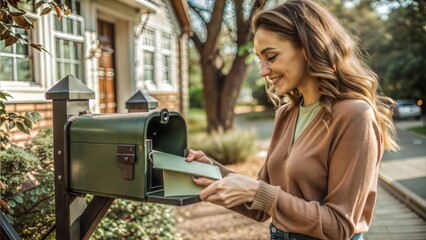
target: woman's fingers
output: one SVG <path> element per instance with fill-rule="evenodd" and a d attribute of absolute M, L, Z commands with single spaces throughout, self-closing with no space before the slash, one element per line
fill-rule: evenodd
<path fill-rule="evenodd" d="M 245 202 L 253 202 L 256 193 L 259 187 L 259 182 L 256 180 L 242 175 L 236 174 L 230 174 L 224 178 L 220 180 L 213 180 L 206 178 L 193 179 L 198 184 L 206 187 L 201 191 L 199 195 L 200 199 L 207 202 L 211 202 L 219 205 L 227 207 L 231 207 L 236 206 Z"/>
<path fill-rule="evenodd" d="M 189 151 L 186 157 L 186 161 L 190 161 L 197 160 L 201 158 L 205 155 L 202 151 L 197 151 L 190 149 L 189 150 Z"/>
<path fill-rule="evenodd" d="M 198 151 L 190 149 L 186 152 L 188 153 L 185 160 L 188 162 L 195 161 L 197 161 L 209 164 L 213 164 L 213 163 L 202 151 Z"/>
<path fill-rule="evenodd" d="M 193 181 L 198 185 L 205 186 L 205 187 L 210 185 L 211 184 L 217 180 L 209 179 L 211 178 L 198 177 L 194 176 L 196 177 L 193 177 Z"/>

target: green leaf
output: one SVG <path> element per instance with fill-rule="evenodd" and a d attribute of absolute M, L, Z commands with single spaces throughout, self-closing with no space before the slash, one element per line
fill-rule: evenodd
<path fill-rule="evenodd" d="M 29 128 L 26 126 L 25 125 L 23 122 L 20 121 L 16 123 L 17 126 L 20 131 L 28 134 L 30 133 Z"/>
<path fill-rule="evenodd" d="M 13 129 L 16 125 L 14 121 L 13 120 L 9 120 L 8 125 L 7 124 L 8 129 Z"/>
<path fill-rule="evenodd" d="M 24 121 L 24 125 L 30 129 L 33 127 L 33 122 L 28 119 L 25 119 Z"/>
<path fill-rule="evenodd" d="M 12 200 L 8 200 L 10 201 L 7 201 L 7 203 L 10 207 L 14 208 L 16 206 L 16 202 Z"/>
<path fill-rule="evenodd" d="M 10 96 L 9 94 L 3 91 L 0 91 L 0 98 L 6 100 L 7 100 L 7 97 Z"/>
<path fill-rule="evenodd" d="M 8 221 L 12 224 L 13 224 L 13 219 L 14 219 L 12 215 L 8 213 L 5 214 Z"/>
<path fill-rule="evenodd" d="M 251 52 L 253 48 L 254 47 L 253 42 L 249 42 L 245 44 L 240 46 L 238 50 L 238 54 L 237 52 L 238 56 L 239 56 L 243 55 L 246 51 L 249 52 Z"/>
<path fill-rule="evenodd" d="M 38 196 L 36 195 L 34 195 L 30 197 L 30 199 L 33 203 L 36 202 L 37 202 L 38 198 Z"/>
<path fill-rule="evenodd" d="M 26 112 L 25 115 L 26 118 L 32 122 L 34 122 L 33 116 L 30 112 Z"/>
<path fill-rule="evenodd" d="M 8 116 L 11 118 L 16 118 L 19 116 L 17 114 L 12 112 L 13 113 L 8 113 Z"/>
<path fill-rule="evenodd" d="M 43 119 L 42 115 L 38 112 L 31 112 L 32 118 L 35 119 L 35 122 L 39 121 L 37 120 L 42 120 Z"/>
<path fill-rule="evenodd" d="M 237 55 L 240 56 L 245 52 L 245 50 L 244 45 L 239 47 Z"/>
<path fill-rule="evenodd" d="M 23 203 L 24 201 L 23 202 L 23 197 L 18 195 L 16 195 L 13 197 L 14 198 L 12 199 L 18 203 Z"/>
<path fill-rule="evenodd" d="M 245 64 L 249 65 L 249 64 L 253 63 L 254 58 L 254 54 L 249 54 L 245 59 Z"/>
<path fill-rule="evenodd" d="M 8 213 L 12 214 L 13 216 L 14 212 L 14 210 L 15 209 L 12 208 L 8 209 Z"/>

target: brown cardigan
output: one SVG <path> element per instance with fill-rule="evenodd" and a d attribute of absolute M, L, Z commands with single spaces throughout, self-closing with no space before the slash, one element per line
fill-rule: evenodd
<path fill-rule="evenodd" d="M 372 218 L 376 199 L 378 174 L 380 160 L 383 154 L 383 144 L 373 110 L 367 103 L 361 100 L 341 100 L 333 106 L 331 118 L 324 118 L 326 110 L 322 109 L 302 133 L 295 143 L 291 145 L 299 107 L 288 105 L 283 106 L 276 114 L 274 131 L 266 160 L 258 175 L 260 184 L 253 203 L 236 206 L 233 210 L 259 221 L 264 221 L 271 217 L 274 225 L 283 231 L 303 234 L 322 239 L 350 239 L 354 234 L 368 231 Z M 223 167 L 219 166 L 223 175 L 227 175 L 230 171 Z"/>

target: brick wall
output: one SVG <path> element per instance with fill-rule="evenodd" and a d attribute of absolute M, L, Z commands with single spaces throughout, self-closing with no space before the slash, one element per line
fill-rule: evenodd
<path fill-rule="evenodd" d="M 11 139 L 13 143 L 21 146 L 32 137 L 35 136 L 39 129 L 49 126 L 53 126 L 53 120 L 52 105 L 50 101 L 40 101 L 41 102 L 11 103 L 6 101 L 6 108 L 7 112 L 14 112 L 20 115 L 24 115 L 26 111 L 27 112 L 31 112 L 36 111 L 42 115 L 43 119 L 36 124 L 30 132 L 30 135 L 20 132 L 15 129 L 10 133 Z"/>
<path fill-rule="evenodd" d="M 158 105 L 157 109 L 159 110 L 163 108 L 167 108 L 170 112 L 171 111 L 181 112 L 181 99 L 179 93 L 160 93 L 162 94 L 154 93 L 150 93 L 150 95 L 158 100 Z"/>

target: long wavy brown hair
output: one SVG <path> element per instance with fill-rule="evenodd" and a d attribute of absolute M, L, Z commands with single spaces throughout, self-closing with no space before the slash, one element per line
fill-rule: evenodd
<path fill-rule="evenodd" d="M 381 130 L 385 149 L 397 151 L 399 147 L 395 140 L 395 129 L 392 119 L 392 111 L 387 107 L 393 104 L 393 100 L 383 95 L 379 87 L 377 75 L 364 62 L 354 37 L 346 31 L 334 16 L 322 6 L 310 0 L 290 0 L 270 10 L 258 10 L 252 19 L 252 30 L 255 34 L 259 27 L 274 32 L 281 38 L 291 41 L 295 46 L 303 48 L 307 59 L 308 73 L 319 80 L 321 94 L 320 101 L 325 108 L 327 113 L 331 116 L 332 107 L 336 101 L 346 99 L 362 99 L 372 107 Z M 267 93 L 270 99 L 278 109 L 283 103 L 282 96 L 278 96 L 275 92 L 275 86 L 265 77 Z M 302 99 L 297 89 L 293 89 L 286 95 L 292 103 L 298 105 Z"/>

